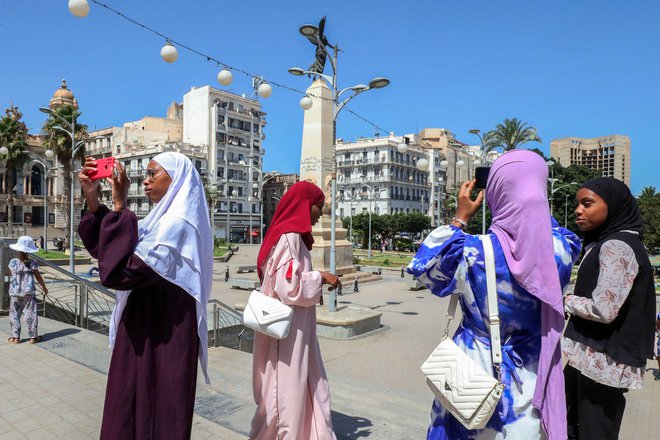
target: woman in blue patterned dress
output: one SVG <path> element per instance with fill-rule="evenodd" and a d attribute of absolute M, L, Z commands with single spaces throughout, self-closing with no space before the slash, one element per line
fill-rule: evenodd
<path fill-rule="evenodd" d="M 559 337 L 563 328 L 562 289 L 569 283 L 572 266 L 580 251 L 580 241 L 576 235 L 558 225 L 550 216 L 547 200 L 547 166 L 540 156 L 527 150 L 517 150 L 502 155 L 494 164 L 490 172 L 486 192 L 487 202 L 493 213 L 493 220 L 489 232 L 494 248 L 503 360 L 501 367 L 501 378 L 506 390 L 485 429 L 468 430 L 434 400 L 427 438 L 431 440 L 452 439 L 566 439 L 565 405 L 559 346 Z M 440 297 L 459 293 L 463 317 L 453 340 L 488 371 L 492 369 L 483 247 L 480 235 L 467 234 L 462 229 L 477 210 L 484 196 L 482 191 L 473 202 L 470 197 L 475 181 L 469 181 L 461 186 L 456 214 L 450 225 L 437 228 L 425 240 L 407 270 Z"/>

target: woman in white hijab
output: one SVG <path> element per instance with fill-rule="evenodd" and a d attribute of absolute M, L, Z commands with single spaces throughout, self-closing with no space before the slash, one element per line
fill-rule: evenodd
<path fill-rule="evenodd" d="M 104 286 L 117 289 L 117 300 L 110 325 L 110 343 L 114 347 L 109 371 L 100 440 L 155 439 L 189 439 L 191 434 L 198 358 L 207 381 L 207 341 L 206 308 L 212 282 L 212 238 L 206 201 L 200 177 L 189 159 L 180 153 L 164 153 L 156 156 L 149 162 L 143 184 L 145 194 L 154 205 L 148 215 L 138 222 L 134 213 L 128 210 L 127 197 L 130 182 L 122 165 L 116 161 L 116 176 L 106 179 L 112 186 L 113 210 L 101 204 L 97 195 L 98 180 L 91 180 L 89 174 L 97 168 L 95 159 L 88 157 L 79 177 L 89 210 L 81 221 L 78 232 L 91 256 L 98 259 L 101 282 Z"/>

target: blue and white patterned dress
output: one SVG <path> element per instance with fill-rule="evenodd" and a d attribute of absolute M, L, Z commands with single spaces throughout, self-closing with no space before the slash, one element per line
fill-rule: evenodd
<path fill-rule="evenodd" d="M 489 233 L 494 248 L 503 360 L 501 368 L 501 378 L 506 390 L 494 415 L 483 430 L 467 430 L 435 400 L 432 407 L 431 420 L 427 435 L 428 440 L 453 439 L 519 439 L 530 440 L 544 438 L 538 414 L 531 405 L 536 383 L 536 373 L 541 344 L 540 301 L 520 286 L 509 272 L 501 246 L 495 234 Z M 487 369 L 491 369 L 490 338 L 487 322 L 487 294 L 484 258 L 481 236 L 468 234 L 453 226 L 442 226 L 433 231 L 426 239 L 408 267 L 408 272 L 413 274 L 435 294 L 442 297 L 459 293 L 463 317 L 453 339 L 471 358 L 480 363 Z M 555 254 L 562 289 L 568 285 L 573 264 L 580 252 L 580 239 L 569 230 L 558 227 L 553 218 L 553 234 Z M 439 328 L 438 343 L 442 336 Z"/>

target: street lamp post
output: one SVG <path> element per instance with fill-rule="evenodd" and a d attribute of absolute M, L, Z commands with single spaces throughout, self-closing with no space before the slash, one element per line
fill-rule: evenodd
<path fill-rule="evenodd" d="M 563 188 L 574 185 L 578 185 L 580 183 L 576 182 L 573 182 L 566 184 L 560 186 L 556 188 L 554 188 L 554 183 L 560 179 L 552 179 L 551 182 L 551 195 L 550 199 L 551 203 L 551 215 L 553 215 L 553 208 L 554 202 L 553 204 L 554 198 L 554 193 Z"/>
<path fill-rule="evenodd" d="M 75 113 L 72 114 L 72 121 L 70 122 L 51 110 L 50 108 L 44 107 L 40 107 L 40 111 L 56 118 L 63 122 L 66 127 L 58 126 L 52 127 L 67 134 L 71 137 L 72 142 L 70 174 L 71 174 L 70 197 L 70 225 L 69 236 L 70 253 L 69 264 L 71 274 L 75 273 L 75 269 L 74 254 L 75 250 L 74 241 L 74 197 L 75 193 L 74 189 L 75 185 L 74 172 L 74 164 L 75 156 L 80 147 L 84 146 L 84 141 L 75 142 Z"/>
<path fill-rule="evenodd" d="M 363 181 L 362 185 L 366 186 L 368 189 L 367 195 L 369 220 L 368 221 L 368 258 L 371 259 L 372 257 L 372 205 L 372 200 L 376 200 L 380 198 L 380 193 L 381 189 L 379 188 L 378 194 L 374 192 L 373 185 L 372 185 Z"/>
<path fill-rule="evenodd" d="M 318 50 L 322 50 L 331 64 L 332 76 L 295 67 L 288 69 L 289 73 L 298 76 L 306 75 L 322 77 L 331 87 L 333 95 L 333 133 L 332 146 L 333 172 L 331 176 L 331 221 L 330 254 L 330 273 L 336 273 L 336 220 L 337 216 L 336 209 L 337 202 L 336 198 L 337 188 L 336 177 L 337 173 L 336 154 L 336 123 L 339 112 L 344 108 L 346 104 L 356 96 L 368 90 L 386 87 L 390 82 L 387 78 L 377 77 L 371 80 L 368 85 L 359 84 L 339 90 L 337 84 L 337 61 L 339 49 L 338 44 L 330 45 L 325 37 L 321 40 L 320 30 L 315 26 L 307 24 L 299 27 L 299 32 L 306 38 L 316 44 Z M 331 290 L 329 301 L 329 312 L 336 312 L 336 290 Z M 341 95 L 350 91 L 352 94 L 340 102 Z M 331 54 L 327 47 L 334 49 Z M 305 107 L 309 108 L 307 101 Z"/>
<path fill-rule="evenodd" d="M 438 195 L 438 199 L 437 218 L 438 218 L 437 222 L 436 227 L 439 227 L 441 224 L 441 211 L 442 197 L 441 184 L 443 183 L 444 179 L 441 175 L 438 179 L 438 189 L 437 193 Z"/>
<path fill-rule="evenodd" d="M 277 173 L 273 173 L 265 179 L 263 179 L 263 174 L 260 174 L 260 180 L 261 178 L 259 195 L 261 200 L 260 219 L 260 244 L 264 243 L 263 242 L 263 236 L 264 222 L 263 215 L 264 211 L 263 194 L 263 188 L 266 183 L 270 180 L 282 175 L 279 172 Z"/>
<path fill-rule="evenodd" d="M 567 210 L 568 204 L 568 200 L 569 194 L 566 194 L 565 197 L 565 215 L 564 228 L 567 228 L 567 214 L 568 208 Z"/>

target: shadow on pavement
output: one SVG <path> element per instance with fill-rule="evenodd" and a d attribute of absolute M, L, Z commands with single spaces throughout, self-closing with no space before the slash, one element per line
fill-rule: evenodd
<path fill-rule="evenodd" d="M 332 415 L 333 427 L 338 440 L 349 440 L 367 437 L 372 433 L 369 427 L 373 426 L 372 422 L 366 418 L 350 416 L 333 410 Z"/>
<path fill-rule="evenodd" d="M 41 334 L 42 340 L 44 342 L 56 339 L 62 337 L 77 333 L 78 333 L 82 330 L 78 329 L 66 328 L 68 329 L 64 329 L 54 332 L 52 332 Z"/>

